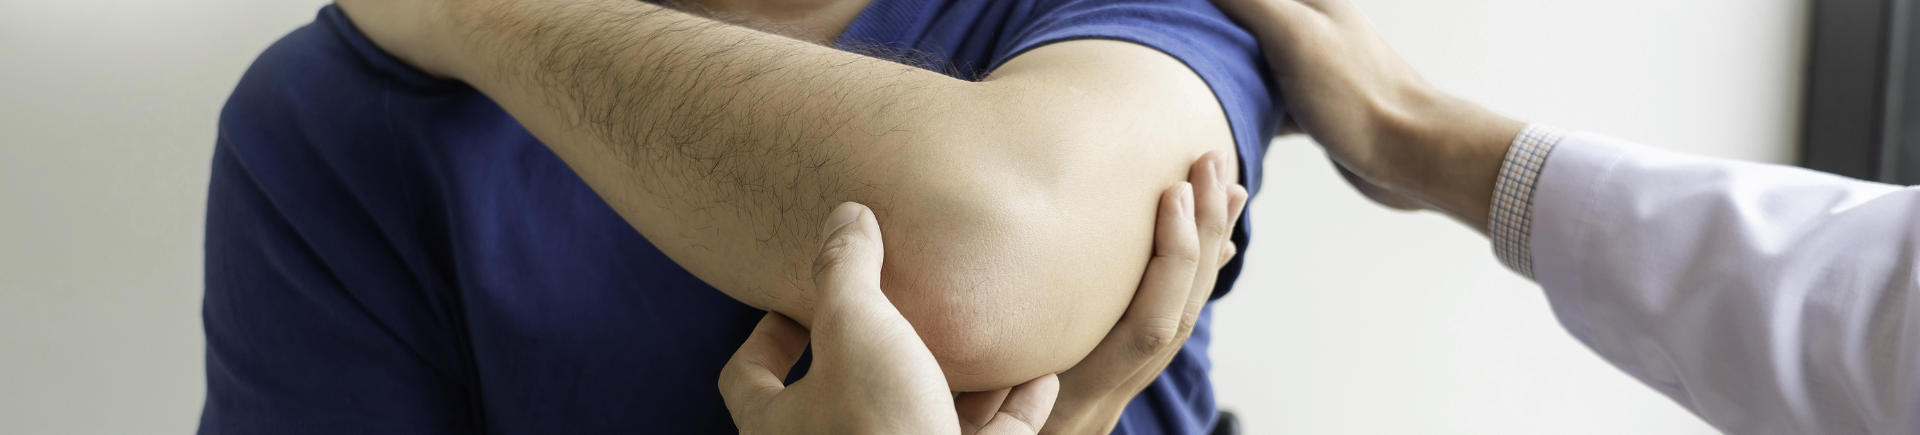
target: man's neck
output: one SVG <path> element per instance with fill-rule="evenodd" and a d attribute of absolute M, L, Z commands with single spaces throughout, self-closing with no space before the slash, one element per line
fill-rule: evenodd
<path fill-rule="evenodd" d="M 829 45 L 842 34 L 872 0 L 682 0 L 668 2 L 682 9 L 708 16 L 712 18 L 812 42 Z"/>

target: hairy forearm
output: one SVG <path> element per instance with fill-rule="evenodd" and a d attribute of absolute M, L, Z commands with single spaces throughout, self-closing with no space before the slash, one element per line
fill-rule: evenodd
<path fill-rule="evenodd" d="M 886 195 L 900 184 L 914 182 L 908 170 L 932 170 L 929 159 L 950 151 L 929 146 L 954 119 L 929 122 L 929 118 L 956 114 L 935 112 L 933 102 L 958 97 L 970 83 L 911 68 L 722 23 L 640 2 L 596 0 L 567 2 L 502 2 L 463 14 L 467 60 L 457 65 L 454 74 L 492 97 L 560 155 L 629 221 L 681 264 L 732 295 L 763 308 L 801 308 L 772 300 L 785 289 L 770 289 L 736 267 L 720 269 L 710 265 L 755 263 L 779 269 L 794 287 L 807 287 L 806 256 L 815 227 L 831 205 L 846 199 L 874 204 L 886 218 L 898 209 Z M 743 256 L 762 261 L 746 262 L 701 258 Z"/>
<path fill-rule="evenodd" d="M 862 142 L 908 143 L 935 132 L 923 131 L 933 102 L 963 94 L 969 83 L 914 68 L 726 24 L 641 2 L 617 0 L 557 2 L 495 2 L 464 15 L 463 62 L 457 63 L 453 73 L 497 100 L 549 144 L 567 154 L 604 153 L 641 172 L 640 187 L 684 189 L 707 196 L 739 196 L 745 190 L 782 181 L 726 169 L 776 163 L 805 168 L 852 161 L 829 150 L 856 147 L 864 144 L 825 144 L 826 140 L 845 142 L 856 133 L 871 138 Z"/>
<path fill-rule="evenodd" d="M 449 73 L 485 92 L 555 151 L 634 227 L 683 267 L 738 300 L 811 322 L 811 266 L 820 222 L 834 203 L 856 201 L 872 206 L 887 235 L 885 289 L 935 350 L 956 389 L 1000 388 L 1069 367 L 1099 340 L 1123 308 L 1147 256 L 1155 194 L 1182 176 L 1179 169 L 1204 150 L 1138 143 L 1143 150 L 1072 148 L 1084 140 L 1088 128 L 1055 130 L 1084 120 L 1034 113 L 1073 113 L 1073 107 L 1028 103 L 1019 80 L 979 84 L 634 2 L 601 0 L 554 3 L 509 2 L 465 12 L 458 61 Z M 1135 164 L 1158 160 L 1169 163 L 1152 171 Z M 1129 157 L 1088 161 L 1114 151 Z M 1116 135 L 1144 136 L 1126 129 L 1107 128 Z"/>
<path fill-rule="evenodd" d="M 1185 177 L 1186 165 L 1208 150 L 1232 150 L 1225 119 L 1204 83 L 1181 63 L 1147 47 L 1112 41 L 1072 41 L 1036 48 L 1005 63 L 984 82 L 969 82 L 635 2 L 586 0 L 563 2 L 447 2 L 440 63 L 424 55 L 406 56 L 438 73 L 466 81 L 490 96 L 558 154 L 609 204 L 662 251 L 700 278 L 741 302 L 811 321 L 811 270 L 821 219 L 840 201 L 858 201 L 873 208 L 886 236 L 884 288 L 940 360 L 956 390 L 999 389 L 1074 365 L 1110 329 L 1129 299 L 1149 254 L 1157 194 Z"/>

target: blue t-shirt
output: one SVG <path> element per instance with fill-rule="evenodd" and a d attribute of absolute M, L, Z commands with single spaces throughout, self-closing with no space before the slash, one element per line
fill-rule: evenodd
<path fill-rule="evenodd" d="M 239 84 L 222 113 L 209 191 L 204 312 L 208 392 L 199 432 L 212 434 L 381 433 L 714 433 L 734 430 L 716 387 L 718 371 L 763 314 L 718 292 L 674 263 L 627 224 L 558 158 L 485 96 L 460 83 L 433 79 L 382 53 L 330 5 L 314 23 L 292 32 L 261 55 Z M 1099 38 L 1133 41 L 1168 53 L 1186 63 L 1211 86 L 1229 117 L 1249 188 L 1258 189 L 1262 151 L 1277 118 L 1254 40 L 1204 0 L 1062 1 L 875 0 L 843 34 L 839 47 L 916 53 L 928 67 L 970 79 L 1032 47 L 1066 39 Z M 1215 413 L 1208 373 L 1206 317 L 1164 374 L 1130 404 L 1118 430 L 1122 433 L 1197 433 L 1211 427 Z M 1216 296 L 1230 286 L 1240 267 L 1238 258 L 1224 274 Z M 1245 247 L 1245 226 L 1234 237 Z"/>

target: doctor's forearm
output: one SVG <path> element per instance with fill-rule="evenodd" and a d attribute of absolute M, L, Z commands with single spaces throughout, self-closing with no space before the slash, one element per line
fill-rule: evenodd
<path fill-rule="evenodd" d="M 1404 183 L 1439 209 L 1467 221 L 1458 207 L 1477 207 L 1491 220 L 1489 235 L 1502 261 L 1539 282 L 1567 330 L 1605 359 L 1729 433 L 1913 433 L 1920 423 L 1911 411 L 1920 407 L 1920 361 L 1907 356 L 1920 354 L 1920 301 L 1915 258 L 1920 258 L 1920 231 L 1913 222 L 1920 213 L 1920 188 L 1890 186 L 1789 167 L 1683 155 L 1590 134 L 1564 135 L 1535 125 L 1499 143 L 1457 126 L 1411 146 L 1413 165 L 1473 165 L 1494 162 L 1494 182 L 1470 171 L 1412 166 L 1396 172 L 1430 171 L 1433 181 Z M 1492 203 L 1473 203 L 1484 194 Z"/>
<path fill-rule="evenodd" d="M 1920 298 L 1916 298 L 1915 258 L 1920 257 L 1920 234 L 1913 223 L 1920 206 L 1920 190 L 1854 180 L 1797 168 L 1682 155 L 1590 134 L 1574 134 L 1557 141 L 1543 160 L 1528 209 L 1531 225 L 1521 240 L 1495 246 L 1527 245 L 1532 271 L 1568 330 L 1606 359 L 1729 433 L 1915 433 L 1920 395 L 1920 328 Z"/>
<path fill-rule="evenodd" d="M 1411 197 L 1480 231 L 1487 231 L 1489 210 L 1493 200 L 1497 176 L 1510 144 L 1525 124 L 1493 112 L 1471 102 L 1444 95 L 1433 98 L 1434 102 L 1419 109 L 1372 115 L 1383 128 L 1377 140 L 1384 169 L 1372 172 L 1386 174 L 1382 184 L 1398 187 L 1398 193 Z"/>

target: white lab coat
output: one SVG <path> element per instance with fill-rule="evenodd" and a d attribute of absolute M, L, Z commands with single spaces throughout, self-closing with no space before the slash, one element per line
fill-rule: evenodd
<path fill-rule="evenodd" d="M 1596 135 L 1576 134 L 1565 137 L 1549 154 L 1534 191 L 1530 244 L 1534 274 L 1564 327 L 1605 359 L 1674 399 L 1722 431 L 1739 434 L 1920 434 L 1920 290 L 1914 267 L 1920 260 L 1920 190 L 1850 179 L 1797 168 L 1679 155 Z"/>

